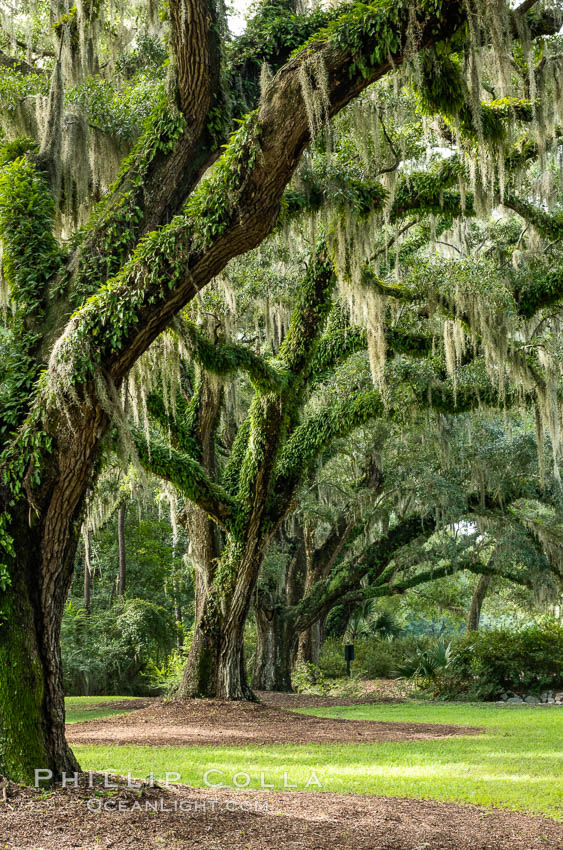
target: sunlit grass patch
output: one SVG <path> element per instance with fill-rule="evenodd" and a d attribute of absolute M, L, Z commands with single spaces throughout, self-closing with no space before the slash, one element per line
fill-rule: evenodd
<path fill-rule="evenodd" d="M 441 723 L 480 726 L 486 730 L 480 735 L 398 742 L 240 747 L 184 747 L 78 746 L 74 748 L 84 769 L 103 770 L 145 778 L 151 773 L 163 781 L 167 773 L 180 773 L 180 782 L 195 786 L 222 783 L 228 787 L 245 787 L 322 791 L 408 797 L 503 807 L 561 818 L 562 780 L 563 710 L 546 708 L 420 704 L 405 703 L 397 705 L 346 706 L 303 711 L 311 714 L 351 719 Z"/>
<path fill-rule="evenodd" d="M 117 709 L 103 708 L 104 704 L 138 699 L 137 697 L 123 696 L 74 696 L 65 698 L 66 718 L 66 723 L 75 723 L 88 720 L 98 719 L 124 713 L 124 708 Z M 92 709 L 84 706 L 95 706 L 101 707 Z M 133 703 L 132 708 L 135 707 Z"/>

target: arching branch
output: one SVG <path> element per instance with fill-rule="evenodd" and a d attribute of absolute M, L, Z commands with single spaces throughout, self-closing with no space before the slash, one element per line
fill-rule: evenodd
<path fill-rule="evenodd" d="M 32 65 L 25 60 L 12 57 L 0 50 L 0 67 L 9 68 L 18 72 L 25 76 L 34 75 L 41 76 L 47 73 L 45 70 Z"/>
<path fill-rule="evenodd" d="M 503 205 L 512 210 L 522 217 L 526 221 L 533 225 L 540 234 L 545 238 L 550 240 L 561 241 L 563 238 L 563 213 L 559 212 L 554 213 L 550 213 L 538 206 L 524 200 L 520 199 L 513 194 L 505 194 L 503 201 Z"/>
<path fill-rule="evenodd" d="M 401 548 L 422 535 L 426 538 L 431 536 L 435 529 L 436 523 L 434 515 L 423 517 L 410 517 L 400 522 L 382 538 L 371 545 L 360 557 L 348 559 L 339 564 L 329 576 L 315 583 L 310 593 L 288 612 L 288 616 L 295 620 L 295 626 L 298 631 L 303 631 L 339 602 L 364 598 L 368 589 L 358 589 L 359 582 L 365 574 L 379 575 Z"/>
<path fill-rule="evenodd" d="M 306 418 L 303 423 L 297 426 L 280 453 L 274 485 L 274 492 L 292 492 L 300 479 L 303 472 L 317 455 L 336 438 L 344 436 L 360 425 L 382 414 L 384 410 L 381 394 L 376 389 L 359 394 L 353 398 L 344 400 L 322 409 Z"/>
<path fill-rule="evenodd" d="M 193 323 L 180 318 L 175 323 L 176 329 L 191 355 L 204 369 L 213 374 L 225 377 L 241 372 L 246 372 L 255 386 L 262 392 L 280 393 L 287 385 L 288 375 L 248 348 L 244 346 L 227 342 L 211 342 L 199 328 Z"/>
<path fill-rule="evenodd" d="M 156 434 L 151 434 L 149 445 L 145 435 L 138 429 L 133 429 L 133 436 L 141 462 L 148 471 L 171 483 L 188 499 L 196 504 L 221 526 L 228 527 L 236 518 L 236 505 L 225 490 L 219 485 L 211 481 L 202 465 L 189 456 L 176 450 Z"/>
<path fill-rule="evenodd" d="M 117 382 L 193 294 L 221 271 L 229 259 L 257 245 L 274 226 L 282 195 L 310 135 L 301 88 L 302 66 L 314 56 L 317 63 L 323 64 L 327 79 L 328 113 L 335 114 L 371 82 L 386 74 L 392 62 L 401 64 L 409 17 L 399 7 L 375 6 L 362 10 L 359 26 L 355 6 L 287 64 L 267 87 L 258 115 L 251 117 L 237 134 L 213 172 L 189 202 L 183 214 L 139 244 L 132 259 L 114 279 L 74 316 L 64 335 L 69 346 L 95 348 L 92 333 L 96 329 L 95 347 L 100 361 Z M 439 18 L 423 5 L 420 9 L 419 29 L 421 46 L 434 42 L 456 29 L 464 18 L 463 3 L 446 0 L 441 6 Z M 355 53 L 355 65 L 350 65 L 350 54 Z M 115 336 L 115 326 L 121 326 L 118 340 Z"/>

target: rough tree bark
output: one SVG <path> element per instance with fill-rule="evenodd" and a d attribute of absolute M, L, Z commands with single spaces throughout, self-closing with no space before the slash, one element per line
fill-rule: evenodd
<path fill-rule="evenodd" d="M 287 614 L 288 605 L 296 604 L 302 596 L 305 581 L 306 563 L 305 543 L 302 526 L 298 525 L 297 530 L 293 537 L 288 537 L 284 531 L 279 535 L 289 543 L 290 551 L 286 572 L 276 587 L 259 586 L 255 594 L 254 609 L 257 628 L 256 652 L 252 683 L 257 690 L 292 692 L 291 675 L 297 652 L 298 633 L 295 628 L 295 623 Z"/>
<path fill-rule="evenodd" d="M 254 605 L 257 632 L 257 639 L 256 656 L 253 673 L 252 683 L 254 688 L 265 691 L 292 692 L 292 684 L 291 677 L 293 660 L 295 653 L 297 638 L 293 624 L 287 616 L 284 607 L 275 604 L 271 609 L 264 602 Z"/>
<path fill-rule="evenodd" d="M 204 599 L 202 614 L 195 627 L 193 639 L 178 696 L 183 698 L 197 696 L 225 699 L 254 700 L 254 696 L 248 682 L 244 657 L 244 629 L 249 608 L 241 607 L 224 620 L 218 620 L 216 607 L 208 597 Z"/>
<path fill-rule="evenodd" d="M 298 648 L 298 661 L 302 663 L 311 664 L 315 666 L 319 666 L 320 655 L 323 641 L 322 634 L 322 624 L 320 620 L 317 620 L 300 634 Z"/>
<path fill-rule="evenodd" d="M 307 597 L 317 582 L 328 576 L 346 544 L 351 533 L 353 525 L 349 519 L 349 511 L 344 511 L 338 518 L 331 532 L 322 546 L 316 550 L 314 546 L 314 533 L 311 527 L 304 529 L 304 535 L 306 543 L 306 567 L 303 597 Z M 303 663 L 318 666 L 323 642 L 323 629 L 326 613 L 300 632 L 298 646 L 298 660 Z M 376 475 L 368 475 L 368 483 L 374 490 L 374 496 L 380 490 L 383 480 L 378 470 Z"/>

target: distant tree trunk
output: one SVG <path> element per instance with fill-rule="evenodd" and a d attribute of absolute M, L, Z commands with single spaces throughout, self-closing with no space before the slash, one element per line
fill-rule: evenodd
<path fill-rule="evenodd" d="M 91 605 L 91 563 L 90 540 L 90 531 L 85 525 L 83 528 L 84 554 L 84 598 L 83 602 L 86 612 L 89 613 Z"/>
<path fill-rule="evenodd" d="M 482 606 L 491 582 L 491 575 L 481 575 L 474 591 L 467 620 L 466 628 L 467 632 L 479 629 L 479 625 Z"/>
<path fill-rule="evenodd" d="M 178 650 L 182 649 L 183 642 L 182 637 L 182 614 L 178 596 L 178 586 L 175 573 L 174 572 L 172 581 L 173 595 L 173 600 L 176 628 L 176 642 Z"/>
<path fill-rule="evenodd" d="M 178 693 L 179 698 L 205 697 L 234 700 L 254 700 L 255 698 L 248 683 L 244 659 L 244 628 L 247 614 L 247 610 L 235 612 L 232 607 L 224 618 L 216 608 L 212 593 L 200 605 L 201 615 L 194 628 L 194 634 L 182 680 Z"/>
<path fill-rule="evenodd" d="M 259 585 L 254 601 L 257 629 L 256 659 L 253 676 L 253 685 L 257 690 L 292 692 L 291 672 L 297 655 L 298 635 L 294 619 L 288 615 L 288 609 L 299 601 L 303 592 L 306 569 L 306 559 L 305 544 L 302 527 L 298 526 L 296 532 L 289 539 L 283 529 L 279 530 L 279 540 L 290 544 L 291 554 L 287 567 L 284 581 L 275 587 Z"/>
<path fill-rule="evenodd" d="M 320 653 L 322 644 L 321 625 L 320 619 L 307 628 L 299 637 L 298 654 L 298 662 L 311 664 L 318 666 L 320 658 Z"/>
<path fill-rule="evenodd" d="M 123 597 L 125 593 L 126 581 L 126 560 L 125 537 L 125 518 L 126 510 L 125 505 L 121 505 L 118 512 L 118 524 L 117 528 L 118 532 L 119 571 L 118 575 L 117 592 L 118 597 Z"/>
<path fill-rule="evenodd" d="M 265 605 L 257 604 L 254 609 L 256 618 L 257 632 L 256 658 L 252 682 L 254 688 L 259 690 L 287 692 L 292 692 L 291 672 L 292 664 L 295 653 L 297 639 L 292 621 L 284 615 L 286 606 L 275 606 L 269 610 Z"/>

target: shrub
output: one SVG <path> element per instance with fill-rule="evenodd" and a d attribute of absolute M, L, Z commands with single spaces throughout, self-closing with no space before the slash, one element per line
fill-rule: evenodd
<path fill-rule="evenodd" d="M 417 679 L 423 681 L 435 681 L 445 674 L 452 666 L 453 661 L 451 645 L 439 641 L 432 645 L 424 647 L 420 645 L 399 664 L 396 672 L 403 677 Z"/>
<path fill-rule="evenodd" d="M 146 679 L 149 688 L 161 695 L 169 697 L 173 696 L 177 690 L 181 682 L 186 662 L 186 658 L 187 654 L 185 650 L 181 651 L 176 649 L 171 654 L 163 663 L 159 665 L 152 659 L 148 661 L 146 668 L 143 674 Z"/>
<path fill-rule="evenodd" d="M 553 620 L 516 630 L 507 628 L 470 632 L 457 639 L 448 647 L 437 645 L 433 649 L 419 650 L 406 659 L 399 672 L 406 677 L 414 679 L 421 688 L 434 698 L 447 699 L 496 699 L 508 690 L 523 695 L 536 694 L 563 686 L 563 626 Z"/>
<path fill-rule="evenodd" d="M 394 639 L 375 636 L 361 639 L 355 642 L 355 659 L 352 665 L 353 676 L 371 679 L 378 678 L 394 678 L 401 675 L 399 671 L 402 665 L 419 648 L 425 648 L 433 643 L 433 638 L 409 636 Z M 319 667 L 325 676 L 329 678 L 339 678 L 346 675 L 346 664 L 344 658 L 344 646 L 341 638 L 329 638 L 324 643 L 319 663 Z"/>
<path fill-rule="evenodd" d="M 292 679 L 293 686 L 298 693 L 312 692 L 322 694 L 326 694 L 330 692 L 330 683 L 326 681 L 325 677 L 319 667 L 307 662 L 302 662 L 297 664 L 293 672 Z"/>
<path fill-rule="evenodd" d="M 453 650 L 454 655 L 449 688 L 473 698 L 495 699 L 508 690 L 523 694 L 537 694 L 547 689 L 555 689 L 563 686 L 563 626 L 555 621 L 548 621 L 516 631 L 503 629 L 471 632 L 456 641 Z"/>
<path fill-rule="evenodd" d="M 401 633 L 401 628 L 392 612 L 388 610 L 384 610 L 378 614 L 374 600 L 367 600 L 357 606 L 349 616 L 343 639 L 348 643 L 355 643 L 362 639 L 374 636 L 391 639 L 396 637 Z"/>
<path fill-rule="evenodd" d="M 150 663 L 162 665 L 173 648 L 176 636 L 175 624 L 170 614 L 162 607 L 141 599 L 128 599 L 114 605 L 111 609 L 90 614 L 69 602 L 64 613 L 62 628 L 62 657 L 65 691 L 67 695 L 116 694 L 145 694 L 151 691 L 149 682 L 143 675 Z"/>

